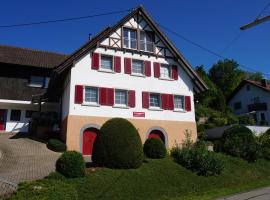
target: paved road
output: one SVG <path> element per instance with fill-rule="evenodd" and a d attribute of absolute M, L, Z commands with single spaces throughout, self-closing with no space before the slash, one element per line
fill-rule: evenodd
<path fill-rule="evenodd" d="M 10 190 L 14 190 L 19 182 L 27 180 L 34 180 L 42 178 L 46 176 L 51 172 L 55 171 L 55 163 L 60 154 L 52 151 L 48 150 L 45 144 L 40 142 L 35 141 L 28 138 L 23 138 L 17 137 L 13 135 L 7 134 L 0 134 L 0 195 L 6 193 Z"/>
<path fill-rule="evenodd" d="M 266 187 L 264 188 L 263 188 L 251 191 L 244 193 L 234 195 L 217 199 L 218 200 L 270 200 L 270 187 Z"/>

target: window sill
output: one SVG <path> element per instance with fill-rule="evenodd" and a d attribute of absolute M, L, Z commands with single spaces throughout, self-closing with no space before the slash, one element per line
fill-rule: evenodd
<path fill-rule="evenodd" d="M 174 109 L 173 112 L 175 112 L 186 113 L 186 110 L 180 109 Z"/>
<path fill-rule="evenodd" d="M 171 78 L 165 78 L 159 77 L 160 80 L 173 81 L 175 80 Z"/>
<path fill-rule="evenodd" d="M 43 85 L 40 85 L 28 84 L 29 87 L 39 88 L 43 88 Z"/>
<path fill-rule="evenodd" d="M 146 76 L 142 74 L 137 74 L 133 73 L 133 75 L 131 72 L 131 76 L 141 77 L 145 78 Z"/>
<path fill-rule="evenodd" d="M 112 70 L 99 69 L 98 72 L 110 73 L 114 74 L 116 73 Z"/>
<path fill-rule="evenodd" d="M 147 109 L 154 111 L 163 111 L 163 109 L 156 107 L 150 107 Z"/>
<path fill-rule="evenodd" d="M 87 103 L 85 102 L 81 104 L 83 105 L 81 106 L 89 106 L 96 107 L 100 107 L 100 104 Z"/>
<path fill-rule="evenodd" d="M 125 105 L 114 105 L 113 108 L 120 108 L 125 109 L 129 109 L 129 107 Z"/>

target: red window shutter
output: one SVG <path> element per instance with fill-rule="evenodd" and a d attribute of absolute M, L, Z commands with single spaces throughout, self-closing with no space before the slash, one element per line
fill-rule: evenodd
<path fill-rule="evenodd" d="M 83 101 L 83 85 L 76 85 L 75 88 L 75 104 L 81 104 Z"/>
<path fill-rule="evenodd" d="M 100 88 L 99 91 L 99 101 L 100 105 L 106 105 L 107 103 L 107 88 Z"/>
<path fill-rule="evenodd" d="M 149 61 L 144 61 L 144 62 L 145 76 L 150 77 L 151 75 L 151 62 Z"/>
<path fill-rule="evenodd" d="M 129 90 L 128 93 L 128 106 L 132 108 L 136 107 L 135 106 L 135 91 L 133 90 Z"/>
<path fill-rule="evenodd" d="M 172 79 L 177 80 L 178 80 L 178 74 L 177 65 L 173 65 L 172 68 Z"/>
<path fill-rule="evenodd" d="M 168 97 L 168 110 L 174 110 L 174 96 L 171 94 L 169 94 Z"/>
<path fill-rule="evenodd" d="M 121 71 L 121 57 L 117 56 L 114 56 L 114 71 L 118 73 L 122 72 Z"/>
<path fill-rule="evenodd" d="M 107 88 L 107 104 L 105 105 L 112 106 L 114 105 L 114 89 L 112 88 Z"/>
<path fill-rule="evenodd" d="M 161 105 L 162 109 L 167 110 L 168 106 L 167 96 L 169 95 L 165 94 L 161 94 Z"/>
<path fill-rule="evenodd" d="M 142 92 L 142 107 L 145 108 L 149 108 L 149 92 Z"/>
<path fill-rule="evenodd" d="M 154 77 L 159 78 L 160 76 L 160 63 L 154 62 Z"/>
<path fill-rule="evenodd" d="M 124 64 L 125 62 L 125 67 L 124 65 L 125 69 L 125 73 L 127 74 L 131 74 L 131 58 L 125 58 L 124 62 L 125 60 Z"/>
<path fill-rule="evenodd" d="M 190 110 L 191 112 L 191 97 L 189 96 L 185 96 L 185 110 L 189 112 Z"/>
<path fill-rule="evenodd" d="M 100 54 L 98 53 L 94 53 L 93 51 L 92 58 L 92 67 L 91 65 L 92 69 L 97 70 L 99 69 L 100 63 Z"/>

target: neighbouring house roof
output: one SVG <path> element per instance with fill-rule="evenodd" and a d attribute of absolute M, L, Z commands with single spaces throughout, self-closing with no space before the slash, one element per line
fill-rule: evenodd
<path fill-rule="evenodd" d="M 174 55 L 182 65 L 183 68 L 192 80 L 195 86 L 195 92 L 201 92 L 205 91 L 209 88 L 198 75 L 192 67 L 178 50 L 159 28 L 157 25 L 147 13 L 143 7 L 139 6 L 128 14 L 112 27 L 107 28 L 102 31 L 81 47 L 69 56 L 58 66 L 54 70 L 53 76 L 52 76 L 49 88 L 49 94 L 52 88 L 55 94 L 56 88 L 61 90 L 61 86 L 59 86 L 63 81 L 64 78 L 67 74 L 72 66 L 74 61 L 80 58 L 89 52 L 93 48 L 98 46 L 99 42 L 101 41 L 115 31 L 120 27 L 132 17 L 138 13 L 142 15 L 149 24 L 154 31 L 159 35 L 161 40 L 168 46 Z"/>
<path fill-rule="evenodd" d="M 231 94 L 228 98 L 228 101 L 230 101 L 238 92 L 244 85 L 249 84 L 250 84 L 259 88 L 267 92 L 270 92 L 270 84 L 267 84 L 266 87 L 264 86 L 263 85 L 261 82 L 257 81 L 247 80 L 243 80 L 236 88 Z"/>
<path fill-rule="evenodd" d="M 0 63 L 13 64 L 27 66 L 35 67 L 48 68 L 53 68 L 59 65 L 66 57 L 67 59 L 67 55 L 45 51 L 25 48 L 21 48 L 12 46 L 0 45 Z"/>

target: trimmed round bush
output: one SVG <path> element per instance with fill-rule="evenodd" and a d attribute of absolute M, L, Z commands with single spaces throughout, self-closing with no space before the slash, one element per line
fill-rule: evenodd
<path fill-rule="evenodd" d="M 50 139 L 48 142 L 47 146 L 50 150 L 58 152 L 61 152 L 66 151 L 66 144 L 61 141 L 57 139 Z"/>
<path fill-rule="evenodd" d="M 120 118 L 113 118 L 104 123 L 100 130 L 100 131 L 96 138 L 93 148 L 93 152 L 92 159 L 95 164 L 99 166 L 104 166 L 110 168 L 137 168 L 141 166 L 143 159 L 143 150 L 141 140 L 137 130 L 128 120 Z"/>
<path fill-rule="evenodd" d="M 157 159 L 161 158 L 164 158 L 166 155 L 166 148 L 164 144 L 161 140 L 162 139 L 154 138 L 148 138 L 144 144 L 143 149 L 145 155 L 149 158 Z"/>
<path fill-rule="evenodd" d="M 78 152 L 74 151 L 67 151 L 66 153 L 65 151 L 57 161 L 56 164 L 56 171 L 57 171 L 63 175 L 68 178 L 74 178 L 81 177 L 85 176 L 85 163 L 82 154 Z"/>
<path fill-rule="evenodd" d="M 259 156 L 260 151 L 258 150 L 260 149 L 253 134 L 250 129 L 249 129 L 244 126 L 238 125 L 236 125 L 224 131 L 222 142 L 223 143 L 222 150 L 226 153 L 233 156 L 240 157 L 249 161 L 255 161 Z"/>

